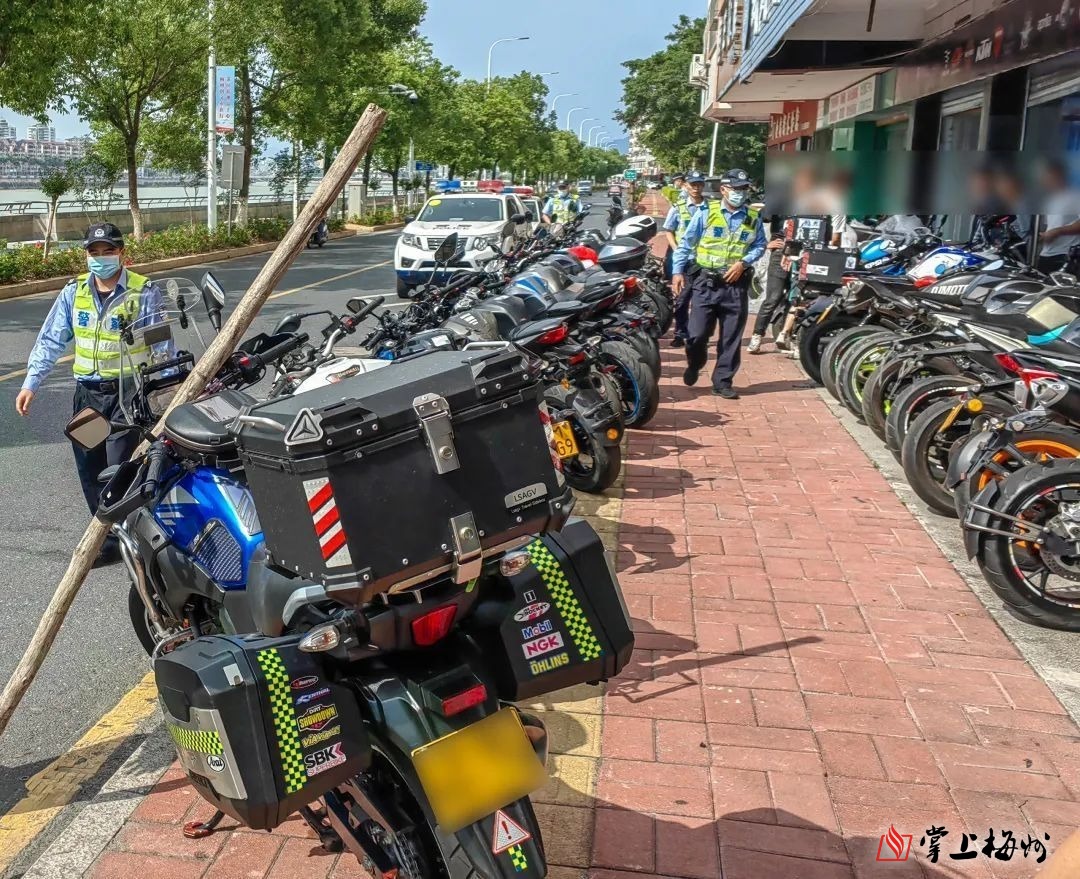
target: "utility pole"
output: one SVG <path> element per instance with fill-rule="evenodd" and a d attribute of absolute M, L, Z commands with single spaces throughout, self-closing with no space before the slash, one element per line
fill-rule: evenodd
<path fill-rule="evenodd" d="M 717 121 L 714 125 L 711 153 L 709 176 L 711 177 L 715 176 L 715 169 L 718 140 L 719 124 Z"/>
<path fill-rule="evenodd" d="M 410 187 L 407 193 L 407 208 L 411 210 L 414 203 L 414 194 L 415 190 L 412 184 L 416 173 L 414 138 L 410 137 L 408 159 L 408 182 Z"/>
<path fill-rule="evenodd" d="M 217 176 L 216 117 L 216 56 L 213 43 L 214 0 L 208 0 L 208 28 L 210 38 L 208 64 L 208 119 L 207 142 L 207 163 L 206 167 L 208 192 L 207 217 L 207 226 L 211 232 L 215 230 L 218 223 L 217 200 Z"/>

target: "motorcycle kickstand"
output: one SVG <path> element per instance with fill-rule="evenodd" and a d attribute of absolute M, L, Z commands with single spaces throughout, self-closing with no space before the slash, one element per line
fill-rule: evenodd
<path fill-rule="evenodd" d="M 303 819 L 314 832 L 318 834 L 322 848 L 329 853 L 341 853 L 344 848 L 344 843 L 337 831 L 323 821 L 327 814 L 323 809 L 314 810 L 309 805 L 299 809 L 299 813 Z"/>
<path fill-rule="evenodd" d="M 199 839 L 207 837 L 214 833 L 218 825 L 225 816 L 224 812 L 217 810 L 210 819 L 204 822 L 200 821 L 194 821 L 184 824 L 182 831 L 185 837 L 191 839 Z"/>

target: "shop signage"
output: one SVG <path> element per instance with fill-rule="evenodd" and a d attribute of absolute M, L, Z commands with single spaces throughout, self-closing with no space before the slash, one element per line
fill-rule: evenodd
<path fill-rule="evenodd" d="M 768 22 L 770 17 L 779 4 L 779 0 L 751 0 L 749 8 L 749 17 L 751 36 L 759 34 Z"/>
<path fill-rule="evenodd" d="M 832 126 L 874 110 L 877 76 L 872 76 L 828 98 L 828 125 Z"/>
<path fill-rule="evenodd" d="M 782 113 L 770 115 L 769 133 L 767 146 L 772 147 L 805 136 L 811 136 L 816 130 L 818 101 L 806 101 L 804 102 L 784 102 Z"/>
<path fill-rule="evenodd" d="M 991 13 L 966 24 L 944 37 L 914 52 L 902 63 L 897 72 L 895 103 L 905 102 L 1039 60 L 1080 46 L 1080 4 L 1072 0 L 1011 0 Z"/>

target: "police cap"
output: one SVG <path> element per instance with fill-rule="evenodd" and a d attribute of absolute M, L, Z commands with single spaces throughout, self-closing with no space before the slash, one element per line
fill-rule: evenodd
<path fill-rule="evenodd" d="M 703 184 L 707 181 L 705 175 L 699 171 L 693 171 L 687 176 L 686 181 L 689 184 Z"/>
<path fill-rule="evenodd" d="M 88 248 L 95 242 L 106 243 L 120 248 L 124 247 L 123 234 L 117 226 L 109 222 L 100 222 L 91 225 L 87 230 L 83 248 Z"/>
<path fill-rule="evenodd" d="M 741 169 L 731 169 L 722 176 L 721 184 L 736 188 L 748 188 L 751 184 L 751 180 L 747 172 Z"/>

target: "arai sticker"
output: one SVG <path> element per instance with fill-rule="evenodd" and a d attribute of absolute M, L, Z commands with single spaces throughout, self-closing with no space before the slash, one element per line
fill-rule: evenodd
<path fill-rule="evenodd" d="M 550 610 L 550 604 L 545 602 L 537 602 L 528 605 L 517 612 L 514 616 L 515 621 L 523 623 L 535 620 L 547 614 Z"/>

